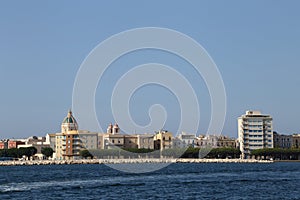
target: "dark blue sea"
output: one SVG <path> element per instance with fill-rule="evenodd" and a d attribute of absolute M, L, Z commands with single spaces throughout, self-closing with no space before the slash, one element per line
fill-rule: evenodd
<path fill-rule="evenodd" d="M 297 163 L 248 164 L 173 164 L 161 170 L 144 174 L 130 174 L 114 170 L 105 165 L 62 165 L 40 166 L 14 166 L 0 167 L 0 200 L 9 199 L 300 199 L 300 162 Z"/>

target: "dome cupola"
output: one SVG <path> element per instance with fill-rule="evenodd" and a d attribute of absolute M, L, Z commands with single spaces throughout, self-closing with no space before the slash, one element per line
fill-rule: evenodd
<path fill-rule="evenodd" d="M 69 131 L 78 130 L 78 125 L 76 119 L 74 118 L 71 110 L 70 109 L 67 115 L 64 119 L 61 126 L 61 132 L 63 133 L 67 133 Z"/>

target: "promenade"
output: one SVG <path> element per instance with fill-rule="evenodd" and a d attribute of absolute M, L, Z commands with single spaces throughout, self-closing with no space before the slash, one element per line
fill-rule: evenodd
<path fill-rule="evenodd" d="M 142 163 L 272 163 L 275 161 L 267 160 L 243 159 L 188 159 L 184 158 L 172 159 L 153 159 L 150 158 L 146 159 L 92 159 L 70 160 L 44 160 L 22 161 L 2 161 L 0 162 L 0 166 L 10 166 L 31 165 L 59 165 L 80 164 L 111 164 Z"/>

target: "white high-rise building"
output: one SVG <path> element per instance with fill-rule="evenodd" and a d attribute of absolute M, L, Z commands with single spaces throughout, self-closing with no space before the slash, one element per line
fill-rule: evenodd
<path fill-rule="evenodd" d="M 242 154 L 242 158 L 247 158 L 249 157 L 252 150 L 258 149 L 269 148 L 273 148 L 273 132 L 272 117 L 269 115 L 260 114 L 262 113 L 259 111 L 246 111 L 246 114 L 239 117 L 238 120 L 238 134 L 240 149 Z"/>

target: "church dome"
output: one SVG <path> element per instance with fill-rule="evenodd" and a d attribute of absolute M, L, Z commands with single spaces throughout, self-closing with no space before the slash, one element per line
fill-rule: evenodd
<path fill-rule="evenodd" d="M 62 123 L 76 123 L 76 121 L 74 117 L 65 117 Z"/>
<path fill-rule="evenodd" d="M 76 119 L 73 117 L 72 112 L 73 111 L 69 110 L 68 114 L 64 119 L 61 125 L 61 133 L 68 133 L 66 132 L 71 131 L 78 130 L 78 125 Z"/>
<path fill-rule="evenodd" d="M 62 123 L 77 123 L 75 118 L 73 117 L 71 109 L 68 113 L 67 117 L 65 117 Z"/>

